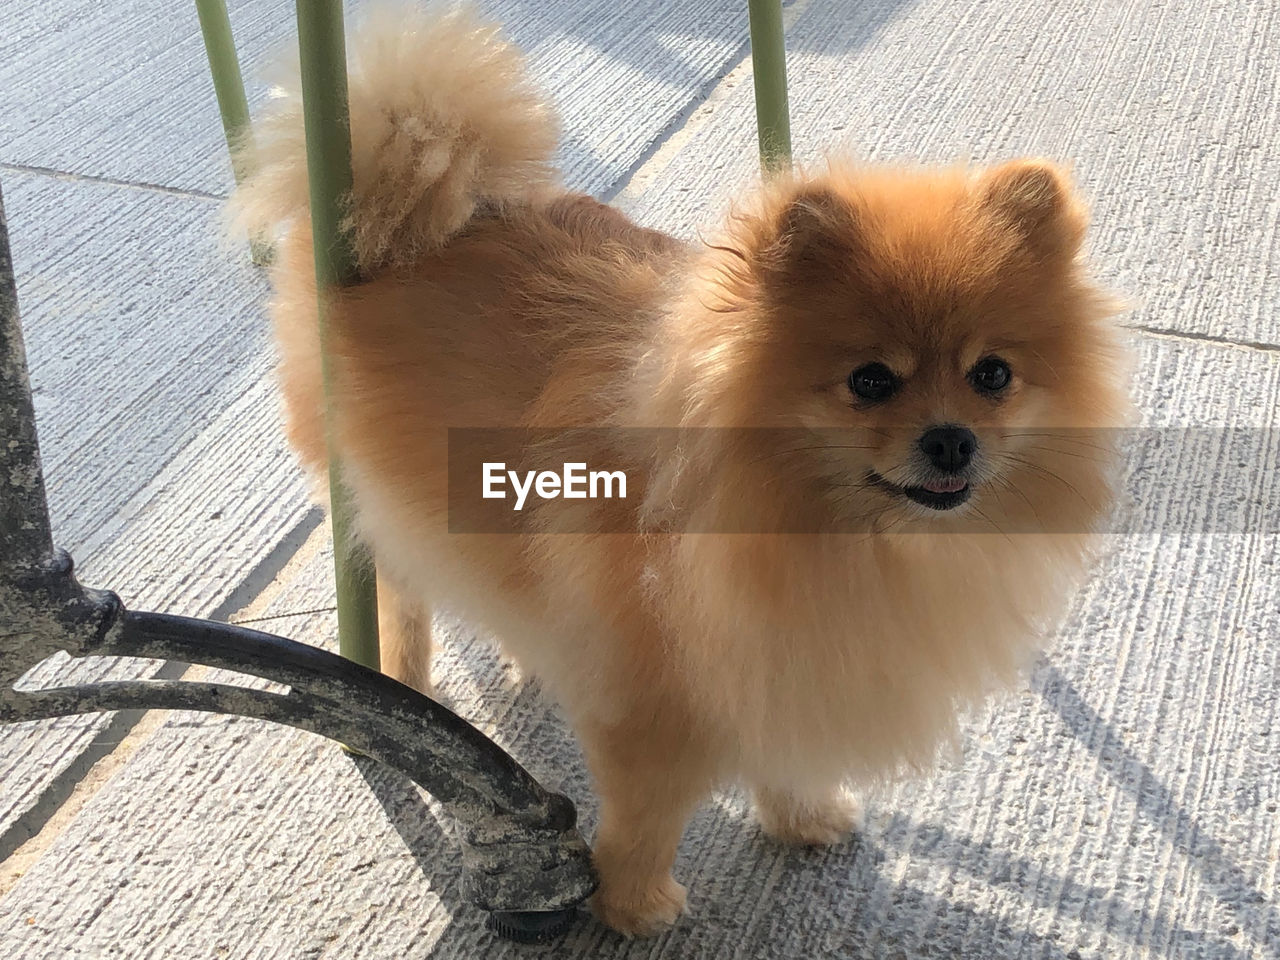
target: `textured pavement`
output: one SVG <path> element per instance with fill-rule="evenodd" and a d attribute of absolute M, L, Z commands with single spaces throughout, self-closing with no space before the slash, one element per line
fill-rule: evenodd
<path fill-rule="evenodd" d="M 627 942 L 585 918 L 559 945 L 531 950 L 494 942 L 457 892 L 458 855 L 431 803 L 402 778 L 347 756 L 319 738 L 247 720 L 178 713 L 67 719 L 0 730 L 0 957 L 663 958 L 1272 958 L 1280 956 L 1280 530 L 1192 532 L 1200 506 L 1238 496 L 1276 503 L 1280 367 L 1280 11 L 1267 0 L 1027 0 L 797 0 L 787 11 L 794 142 L 803 160 L 843 147 L 871 160 L 984 161 L 1033 152 L 1070 162 L 1095 211 L 1089 253 L 1106 283 L 1130 297 L 1137 399 L 1151 427 L 1256 427 L 1255 458 L 1136 444 L 1134 470 L 1177 478 L 1138 503 L 1146 532 L 1120 538 L 1028 683 L 969 722 L 962 749 L 926 778 L 873 796 L 864 834 L 829 852 L 788 852 L 760 837 L 736 791 L 719 797 L 689 825 L 676 874 L 690 886 L 690 915 L 662 939 Z M 75 555 L 84 582 L 115 588 L 131 606 L 239 620 L 323 646 L 333 635 L 326 529 L 280 436 L 261 274 L 218 240 L 218 205 L 231 180 L 193 9 L 182 3 L 37 0 L 0 16 L 0 160 L 57 539 Z M 566 121 L 563 161 L 571 184 L 616 200 L 644 222 L 689 236 L 713 221 L 756 165 L 745 13 L 733 0 L 676 3 L 498 0 L 487 4 L 525 46 Z M 596 816 L 580 756 L 566 728 L 534 688 L 518 684 L 467 626 L 444 622 L 441 695 L 541 778 L 578 799 L 588 833 Z M 229 6 L 245 63 L 290 37 L 292 3 L 242 0 Z M 96 661 L 46 664 L 30 682 L 71 675 L 143 676 L 174 667 Z"/>

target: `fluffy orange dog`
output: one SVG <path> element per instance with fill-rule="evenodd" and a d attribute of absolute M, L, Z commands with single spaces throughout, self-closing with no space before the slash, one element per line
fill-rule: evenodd
<path fill-rule="evenodd" d="M 593 904 L 605 922 L 626 933 L 650 933 L 676 920 L 685 895 L 669 872 L 686 819 L 716 785 L 737 778 L 751 789 L 763 829 L 786 842 L 833 843 L 857 825 L 858 805 L 844 790 L 930 761 L 962 709 L 1014 675 L 1086 573 L 1092 535 L 1111 506 L 1114 462 L 1104 429 L 1128 417 L 1121 362 L 1105 301 L 1077 260 L 1085 217 L 1062 174 L 1044 161 L 1018 161 L 980 172 L 833 168 L 772 181 L 738 209 L 716 243 L 692 246 L 634 224 L 618 211 L 560 187 L 550 161 L 557 140 L 552 113 L 527 82 L 519 54 L 466 11 L 440 10 L 373 21 L 352 46 L 351 112 L 355 185 L 349 213 L 364 282 L 333 301 L 334 440 L 382 581 L 385 669 L 410 685 L 428 689 L 432 603 L 486 627 L 564 706 L 583 744 L 602 804 L 594 851 L 602 883 Z M 274 305 L 291 439 L 312 471 L 325 470 L 322 393 L 300 104 L 286 98 L 256 128 L 255 176 L 236 198 L 242 219 L 278 240 Z M 607 500 L 531 499 L 509 535 L 462 533 L 485 502 L 450 489 L 447 427 L 609 428 L 539 435 L 542 465 L 578 462 L 623 470 L 635 495 Z"/>

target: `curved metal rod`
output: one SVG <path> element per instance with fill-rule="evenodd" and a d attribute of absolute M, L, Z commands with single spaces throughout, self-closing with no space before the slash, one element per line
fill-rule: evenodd
<path fill-rule="evenodd" d="M 418 765 L 417 776 L 412 775 L 403 761 L 400 746 L 378 730 L 359 724 L 368 712 L 323 697 L 250 688 L 233 684 L 178 680 L 145 680 L 107 681 L 23 691 L 14 698 L 15 708 L 8 719 L 20 721 L 44 719 L 90 712 L 135 709 L 186 710 L 251 717 L 288 725 L 334 739 L 339 725 L 343 731 L 340 739 L 346 746 L 402 772 L 429 789 L 449 810 L 492 816 L 504 813 L 485 787 L 466 781 L 436 757 Z M 519 818 L 549 826 L 568 826 L 555 796 L 534 783 L 540 798 L 533 817 L 527 807 Z"/>
<path fill-rule="evenodd" d="M 274 635 L 234 625 L 156 613 L 127 612 L 121 630 L 110 636 L 94 653 L 168 659 L 224 668 L 284 684 L 292 689 L 284 696 L 298 706 L 322 703 L 335 719 L 358 720 L 376 713 L 383 730 L 398 747 L 388 763 L 430 789 L 443 804 L 455 804 L 487 813 L 500 809 L 533 821 L 547 818 L 551 795 L 522 767 L 482 733 L 442 705 L 387 676 L 332 653 Z M 505 772 L 500 781 L 485 784 L 483 790 L 468 782 L 465 770 L 500 768 Z M 318 731 L 359 749 L 358 732 L 346 730 Z M 446 750 L 449 770 L 442 782 L 438 754 Z"/>
<path fill-rule="evenodd" d="M 547 791 L 507 753 L 452 711 L 393 679 L 327 651 L 239 626 L 155 613 L 121 612 L 113 627 L 82 653 L 159 658 L 223 668 L 289 685 L 286 693 L 221 683 L 168 680 L 117 681 L 9 692 L 0 695 L 0 721 L 31 720 L 85 712 L 134 708 L 183 709 L 248 716 L 292 726 L 339 741 L 407 775 L 434 796 L 461 827 L 466 897 L 482 909 L 516 914 L 565 910 L 585 900 L 596 887 L 589 849 L 575 829 L 576 812 L 567 797 Z"/>

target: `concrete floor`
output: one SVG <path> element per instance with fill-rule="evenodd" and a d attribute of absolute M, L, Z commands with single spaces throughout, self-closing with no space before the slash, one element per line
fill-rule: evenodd
<path fill-rule="evenodd" d="M 534 950 L 495 943 L 457 892 L 458 856 L 433 806 L 410 784 L 310 736 L 246 720 L 177 713 L 75 718 L 0 730 L 0 957 L 558 957 L 1212 958 L 1261 960 L 1280 956 L 1277 859 L 1280 854 L 1280 538 L 1276 427 L 1280 404 L 1280 11 L 1268 0 L 1027 0 L 798 0 L 787 8 L 794 138 L 802 159 L 839 147 L 876 160 L 994 160 L 1028 152 L 1069 160 L 1095 211 L 1089 253 L 1106 283 L 1132 297 L 1128 323 L 1140 356 L 1133 386 L 1149 428 L 1244 428 L 1252 455 L 1236 457 L 1226 445 L 1134 443 L 1139 532 L 1115 539 L 1113 551 L 1026 686 L 969 723 L 963 751 L 926 778 L 875 797 L 861 838 L 823 853 L 784 852 L 760 837 L 736 791 L 721 796 L 690 825 L 676 872 L 691 887 L 690 916 L 659 940 L 626 942 L 586 918 L 558 945 Z M 326 645 L 333 630 L 325 527 L 280 436 L 260 273 L 218 241 L 218 210 L 231 181 L 193 9 L 165 1 L 34 0 L 0 20 L 0 179 L 9 216 L 56 533 L 87 583 L 113 587 L 131 606 L 243 621 Z M 646 223 L 692 237 L 754 173 L 755 149 L 745 13 L 733 0 L 623 4 L 592 0 L 490 0 L 562 110 L 567 131 L 562 156 L 569 183 L 617 201 Z M 534 689 L 516 685 L 466 625 L 442 623 L 447 639 L 438 674 L 444 699 L 509 749 L 542 780 L 580 800 L 588 832 L 596 811 L 570 733 Z M 292 3 L 240 0 L 230 11 L 246 64 L 290 39 Z M 53 661 L 31 678 L 155 675 L 162 665 Z M 1240 525 L 1206 523 L 1206 504 L 1243 503 Z"/>

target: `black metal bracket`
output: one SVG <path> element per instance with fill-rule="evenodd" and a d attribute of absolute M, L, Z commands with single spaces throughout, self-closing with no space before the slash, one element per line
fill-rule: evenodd
<path fill-rule="evenodd" d="M 160 614 L 127 611 L 116 594 L 79 585 L 69 555 L 52 547 L 3 203 L 0 195 L 0 723 L 130 708 L 199 710 L 271 720 L 328 737 L 405 774 L 438 799 L 460 828 L 466 898 L 490 914 L 490 926 L 504 936 L 527 941 L 548 939 L 563 930 L 596 885 L 588 847 L 575 829 L 576 811 L 569 798 L 546 790 L 502 749 L 447 708 L 388 677 L 327 651 L 235 625 Z M 283 692 L 216 683 L 170 680 L 109 681 L 32 690 L 15 690 L 15 682 L 37 663 L 60 650 L 75 656 L 97 655 L 156 658 L 228 669 L 287 686 Z"/>

